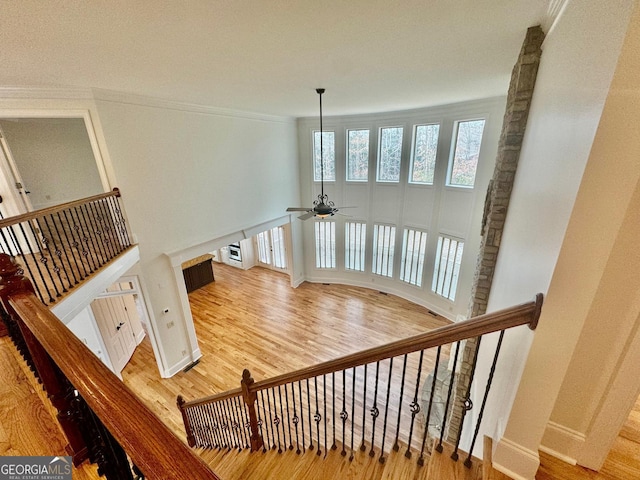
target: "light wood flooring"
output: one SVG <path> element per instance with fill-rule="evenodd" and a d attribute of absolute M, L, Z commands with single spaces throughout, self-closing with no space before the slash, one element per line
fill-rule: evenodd
<path fill-rule="evenodd" d="M 66 456 L 66 441 L 55 417 L 54 410 L 42 389 L 37 383 L 32 373 L 7 336 L 0 340 L 0 456 Z M 73 470 L 73 478 L 77 480 L 91 480 L 100 478 L 97 474 L 97 467 L 86 463 Z"/>
<path fill-rule="evenodd" d="M 293 290 L 286 275 L 257 267 L 247 271 L 216 263 L 214 269 L 216 281 L 189 294 L 196 331 L 203 356 L 198 364 L 187 372 L 181 372 L 169 379 L 160 380 L 148 341 L 143 342 L 123 372 L 124 381 L 179 435 L 185 437 L 182 419 L 175 405 L 176 395 L 183 395 L 186 400 L 193 400 L 239 387 L 243 369 L 248 368 L 257 381 L 431 330 L 448 323 L 446 319 L 430 314 L 428 310 L 403 299 L 371 290 L 341 285 L 304 284 Z"/>
<path fill-rule="evenodd" d="M 170 379 L 160 379 L 149 341 L 144 341 L 123 373 L 126 383 L 184 440 L 184 428 L 174 400 L 179 393 L 190 399 L 221 392 L 238 386 L 242 369 L 249 367 L 257 380 L 435 328 L 446 322 L 429 314 L 426 310 L 396 297 L 384 295 L 374 291 L 341 286 L 303 284 L 297 289 L 290 289 L 288 277 L 259 268 L 246 272 L 215 263 L 216 282 L 191 294 L 197 333 L 204 356 L 197 366 Z M 64 454 L 64 440 L 48 409 L 42 406 L 42 395 L 28 379 L 17 353 L 6 337 L 0 343 L 0 455 L 41 455 Z M 608 479 L 623 480 L 640 479 L 640 400 L 622 431 L 601 473 L 597 473 L 563 463 L 542 454 L 542 465 L 536 479 L 542 480 Z M 344 469 L 344 478 L 420 478 L 425 470 L 412 467 L 415 463 L 391 456 L 388 461 L 393 465 L 386 474 L 372 463 L 370 476 L 357 476 Z M 74 479 L 97 478 L 83 470 L 74 471 Z M 218 462 L 231 464 L 231 453 L 218 458 Z M 311 472 L 327 471 L 317 465 L 309 468 Z M 286 478 L 318 478 L 315 472 L 304 476 Z M 330 345 L 325 335 L 327 331 L 336 341 Z M 237 455 L 241 465 L 243 456 L 250 457 L 247 451 Z M 248 464 L 240 468 L 259 468 Z M 316 323 L 324 325 L 323 334 Z M 211 451 L 206 454 L 214 457 L 217 452 Z"/>

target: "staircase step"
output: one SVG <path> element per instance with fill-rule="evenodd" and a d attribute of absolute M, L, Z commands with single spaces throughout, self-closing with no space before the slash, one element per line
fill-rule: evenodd
<path fill-rule="evenodd" d="M 441 453 L 435 450 L 431 453 L 431 458 L 429 462 L 428 473 L 426 477 L 427 480 L 478 480 L 482 479 L 482 461 L 472 456 L 472 463 L 470 469 L 463 464 L 467 454 L 463 452 L 459 452 L 459 459 L 456 461 L 451 458 L 454 448 L 451 444 L 443 443 L 443 449 Z"/>
<path fill-rule="evenodd" d="M 379 462 L 380 451 L 376 450 L 372 458 L 368 451 L 355 451 L 353 460 L 349 460 L 350 452 L 343 458 L 340 447 L 336 450 L 331 450 L 318 456 L 316 450 L 308 450 L 300 454 L 288 449 L 280 454 L 274 450 L 252 453 L 248 449 L 241 451 L 235 450 L 199 449 L 198 454 L 207 462 L 220 478 L 227 480 L 241 479 L 246 480 L 271 478 L 293 480 L 324 480 L 328 478 L 336 478 L 354 480 L 427 480 L 427 466 L 419 467 L 416 454 L 410 460 L 404 456 L 405 449 L 385 454 L 384 464 Z"/>

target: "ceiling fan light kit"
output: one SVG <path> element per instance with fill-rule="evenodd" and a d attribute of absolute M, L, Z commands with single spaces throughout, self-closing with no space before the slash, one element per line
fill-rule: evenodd
<path fill-rule="evenodd" d="M 313 217 L 324 219 L 337 213 L 339 210 L 332 201 L 328 200 L 328 196 L 324 192 L 324 184 L 323 129 L 322 104 L 322 95 L 326 90 L 323 88 L 317 88 L 316 91 L 319 95 L 320 115 L 320 161 L 321 183 L 321 192 L 313 202 L 313 207 L 309 208 L 301 207 L 291 207 L 287 208 L 287 212 L 294 212 L 296 211 L 307 212 L 297 218 L 301 220 L 306 220 Z"/>

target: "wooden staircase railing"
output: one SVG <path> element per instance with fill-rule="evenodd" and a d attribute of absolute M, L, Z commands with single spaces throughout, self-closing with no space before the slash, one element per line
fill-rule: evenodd
<path fill-rule="evenodd" d="M 160 420 L 35 296 L 30 282 L 19 274 L 19 268 L 7 254 L 0 254 L 0 297 L 2 301 L 0 312 L 13 341 L 43 385 L 58 413 L 58 419 L 69 443 L 67 449 L 76 466 L 87 459 L 98 464 L 98 473 L 110 480 L 130 480 L 141 478 L 164 480 L 219 479 L 205 463 Z"/>
<path fill-rule="evenodd" d="M 34 287 L 35 294 L 45 305 L 52 304 L 75 286 L 129 248 L 132 245 L 124 211 L 120 203 L 120 192 L 116 187 L 113 191 L 20 215 L 7 218 L 0 212 L 0 252 L 17 258 Z"/>
<path fill-rule="evenodd" d="M 542 305 L 542 294 L 538 294 L 534 301 L 439 328 L 430 332 L 302 369 L 267 380 L 254 382 L 249 371 L 244 369 L 240 388 L 225 393 L 187 402 L 180 396 L 177 402 L 183 417 L 189 444 L 194 447 L 211 448 L 249 448 L 253 451 L 270 449 L 303 451 L 316 449 L 317 456 L 340 447 L 341 455 L 353 460 L 355 449 L 368 450 L 371 457 L 378 455 L 382 464 L 389 450 L 406 449 L 405 456 L 410 459 L 414 452 L 419 453 L 418 464 L 423 466 L 426 456 L 434 448 L 441 453 L 445 440 L 454 443 L 452 458 L 458 460 L 463 428 L 470 428 L 464 447 L 468 454 L 464 463 L 471 468 L 472 453 L 478 436 L 505 330 L 522 325 L 536 328 Z M 483 335 L 499 332 L 492 365 L 482 392 L 482 400 L 474 423 L 464 419 L 472 408 L 471 390 L 479 348 Z M 468 339 L 477 339 L 466 397 L 456 399 L 453 395 L 463 342 Z M 452 412 L 461 416 L 459 431 L 448 431 Z"/>

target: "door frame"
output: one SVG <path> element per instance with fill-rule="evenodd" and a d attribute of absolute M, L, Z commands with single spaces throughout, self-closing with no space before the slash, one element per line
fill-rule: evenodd
<path fill-rule="evenodd" d="M 96 126 L 89 108 L 76 108 L 64 109 L 60 108 L 46 109 L 18 109 L 0 108 L 0 119 L 24 119 L 29 118 L 48 119 L 61 119 L 68 118 L 83 119 L 85 127 L 100 179 L 104 192 L 109 192 L 114 186 L 112 180 L 114 176 L 109 174 L 102 151 L 107 149 L 99 145 L 105 141 L 100 141 L 97 133 Z M 13 188 L 9 188 L 9 195 L 12 195 L 12 201 L 18 204 L 20 194 Z M 8 159 L 0 159 L 5 164 L 1 167 L 11 172 L 11 166 Z"/>
<path fill-rule="evenodd" d="M 291 257 L 290 253 L 291 249 L 291 237 L 290 226 L 289 222 L 284 224 L 275 226 L 261 232 L 256 233 L 253 237 L 253 243 L 254 253 L 256 261 L 255 264 L 260 267 L 269 269 L 273 271 L 283 273 L 291 276 Z M 287 267 L 283 268 L 276 267 L 273 263 L 273 241 L 272 230 L 276 228 L 283 228 L 284 255 Z M 260 261 L 259 259 L 258 238 L 257 240 L 258 234 L 268 232 L 271 251 L 271 264 L 267 264 Z"/>

